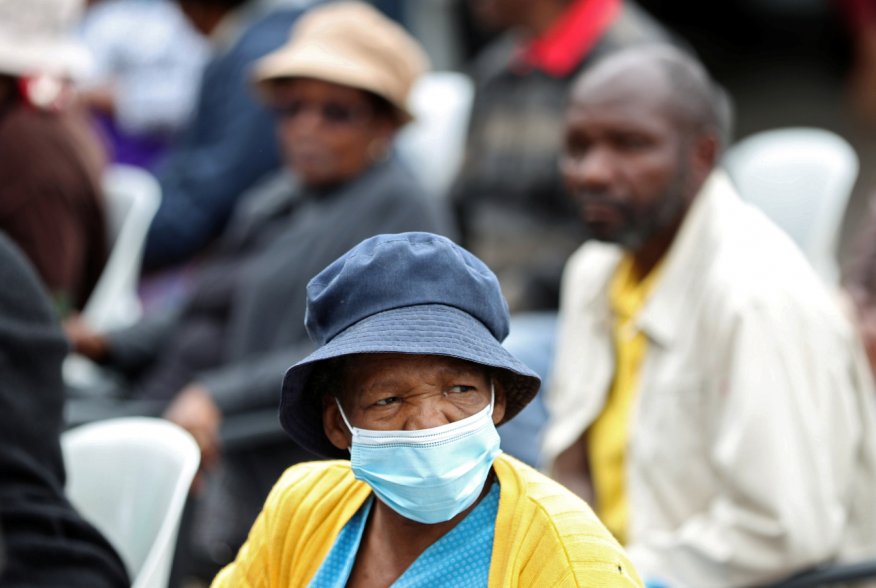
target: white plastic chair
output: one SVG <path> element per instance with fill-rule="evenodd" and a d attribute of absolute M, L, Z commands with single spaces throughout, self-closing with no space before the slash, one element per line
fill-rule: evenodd
<path fill-rule="evenodd" d="M 99 331 L 126 326 L 134 323 L 140 318 L 142 310 L 137 291 L 144 245 L 148 229 L 159 206 L 161 198 L 161 190 L 158 183 L 150 173 L 140 168 L 124 165 L 113 165 L 106 171 L 103 180 L 103 188 L 106 199 L 107 217 L 111 249 L 107 263 L 82 312 L 83 318 L 91 327 Z"/>
<path fill-rule="evenodd" d="M 447 192 L 457 173 L 463 159 L 470 112 L 474 95 L 473 83 L 467 76 L 456 72 L 443 71 L 426 73 L 415 85 L 409 99 L 409 107 L 416 118 L 399 133 L 396 144 L 400 156 L 423 183 L 429 192 L 436 196 L 443 196 Z"/>
<path fill-rule="evenodd" d="M 757 206 L 796 242 L 822 278 L 830 285 L 838 283 L 839 273 L 835 253 L 844 212 L 859 170 L 858 158 L 854 150 L 844 139 L 829 131 L 813 128 L 786 128 L 761 132 L 743 140 L 730 148 L 725 156 L 724 165 L 737 187 L 743 199 Z"/>
<path fill-rule="evenodd" d="M 103 180 L 103 189 L 105 197 L 110 254 L 105 267 L 82 312 L 82 318 L 90 327 L 99 332 L 125 327 L 137 321 L 142 316 L 142 308 L 137 292 L 143 251 L 149 226 L 160 204 L 161 192 L 160 185 L 150 173 L 140 168 L 126 165 L 112 165 L 105 173 Z M 106 375 L 91 361 L 79 355 L 70 355 L 65 361 L 63 369 L 65 381 L 74 388 L 87 391 L 109 388 Z"/>
<path fill-rule="evenodd" d="M 200 461 L 200 450 L 190 434 L 166 420 L 141 417 L 115 419 L 88 424 L 65 432 L 62 436 L 62 446 L 67 474 L 67 496 L 82 515 L 99 529 L 116 549 L 127 567 L 135 588 L 165 588 L 168 583 L 180 520 L 188 491 Z"/>

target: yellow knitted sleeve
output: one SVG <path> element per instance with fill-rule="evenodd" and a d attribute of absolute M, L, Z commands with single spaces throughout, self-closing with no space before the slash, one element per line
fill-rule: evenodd
<path fill-rule="evenodd" d="M 273 488 L 245 543 L 232 563 L 225 567 L 213 581 L 212 588 L 265 588 L 297 586 L 306 586 L 316 572 L 330 550 L 339 532 L 371 493 L 367 486 L 354 480 L 347 461 L 300 463 L 299 464 L 288 469 Z"/>
<path fill-rule="evenodd" d="M 641 588 L 642 583 L 623 549 L 595 515 L 586 503 L 559 484 L 510 457 L 500 456 L 494 464 L 501 486 L 499 510 L 497 517 L 489 584 L 490 588 L 531 587 Z"/>

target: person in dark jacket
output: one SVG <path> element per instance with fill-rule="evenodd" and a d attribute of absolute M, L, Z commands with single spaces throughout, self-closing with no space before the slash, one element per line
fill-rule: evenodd
<path fill-rule="evenodd" d="M 276 171 L 280 165 L 280 150 L 277 144 L 271 112 L 253 96 L 249 81 L 250 69 L 256 61 L 286 41 L 291 27 L 302 11 L 287 2 L 260 0 L 177 0 L 182 10 L 196 29 L 210 38 L 214 53 L 204 72 L 193 118 L 182 132 L 181 138 L 155 170 L 162 189 L 162 203 L 151 225 L 144 254 L 144 269 L 153 270 L 183 263 L 200 252 L 221 233 L 229 219 L 240 196 L 267 175 Z"/>
<path fill-rule="evenodd" d="M 462 227 L 464 244 L 497 273 L 512 313 L 557 309 L 560 278 L 566 259 L 587 237 L 563 193 L 558 166 L 562 136 L 563 110 L 572 81 L 599 57 L 622 48 L 668 39 L 668 32 L 631 0 L 469 0 L 478 19 L 486 26 L 507 30 L 480 53 L 471 69 L 476 86 L 464 163 L 450 196 Z"/>
<path fill-rule="evenodd" d="M 0 289 L 0 527 L 3 533 L 3 567 L 0 573 L 0 585 L 5 588 L 26 587 L 114 588 L 130 585 L 123 563 L 104 537 L 79 515 L 64 495 L 65 473 L 59 438 L 63 427 L 62 411 L 64 400 L 61 366 L 68 347 L 47 295 L 32 267 L 5 234 L 0 231 L 0 283 L 8 285 Z"/>

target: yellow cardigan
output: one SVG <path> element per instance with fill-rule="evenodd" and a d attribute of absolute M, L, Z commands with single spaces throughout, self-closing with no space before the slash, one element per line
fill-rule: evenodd
<path fill-rule="evenodd" d="M 500 496 L 489 577 L 489 588 L 576 586 L 591 588 L 630 588 L 642 585 L 624 551 L 584 502 L 560 485 L 503 453 L 495 461 L 493 466 L 500 484 Z M 348 461 L 324 461 L 299 464 L 288 469 L 275 486 L 235 561 L 222 570 L 212 583 L 213 588 L 306 587 L 330 551 L 338 534 L 371 493 L 367 485 L 354 479 Z"/>

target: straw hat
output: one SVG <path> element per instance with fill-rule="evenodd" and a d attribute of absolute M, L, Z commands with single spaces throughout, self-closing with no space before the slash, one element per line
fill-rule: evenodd
<path fill-rule="evenodd" d="M 17 76 L 33 74 L 49 74 L 64 77 L 80 77 L 86 73 L 91 64 L 90 54 L 85 47 L 75 41 L 71 32 L 81 16 L 83 8 L 83 0 L 0 0 L 0 73 Z"/>
<path fill-rule="evenodd" d="M 311 9 L 296 22 L 289 43 L 255 63 L 254 78 L 256 85 L 269 102 L 272 98 L 270 81 L 293 77 L 308 77 L 368 91 L 383 97 L 395 107 L 402 122 L 408 122 L 413 118 L 407 107 L 408 96 L 415 81 L 428 67 L 428 59 L 419 44 L 402 28 L 369 5 L 359 2 L 339 2 Z"/>

